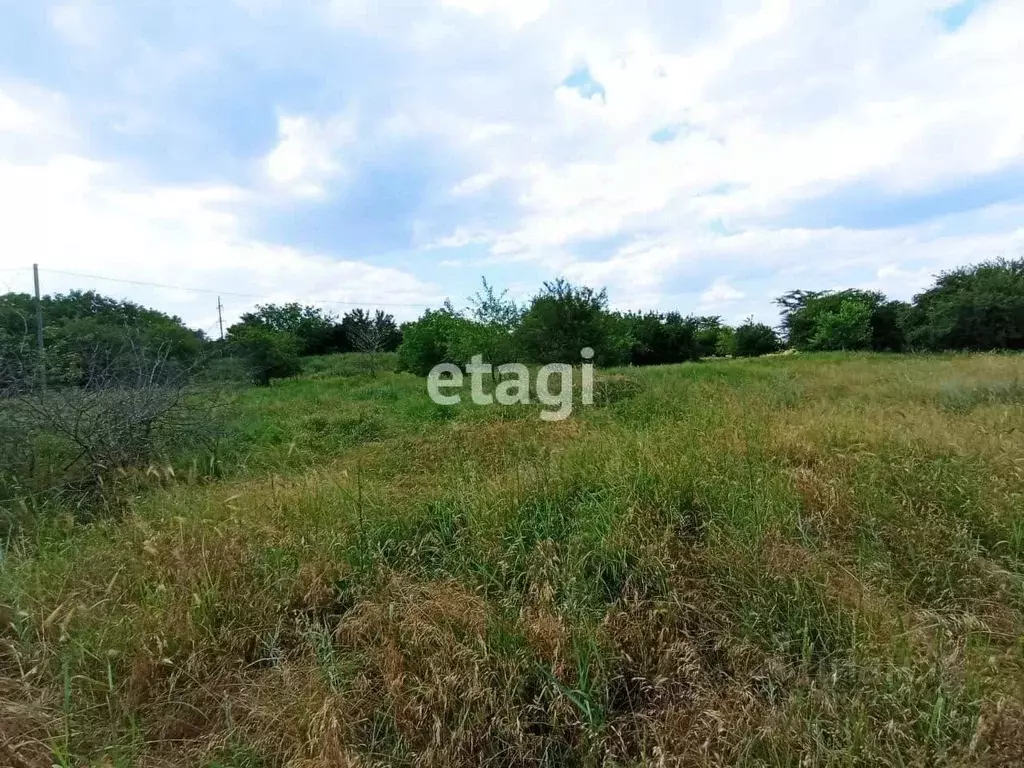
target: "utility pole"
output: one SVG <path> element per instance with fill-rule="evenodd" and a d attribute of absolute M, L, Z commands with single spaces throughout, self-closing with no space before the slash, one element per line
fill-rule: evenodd
<path fill-rule="evenodd" d="M 218 320 L 220 335 L 220 340 L 223 341 L 224 337 L 223 325 L 222 314 L 222 308 L 221 299 L 218 295 Z"/>
<path fill-rule="evenodd" d="M 46 385 L 45 366 L 44 354 L 45 355 L 43 328 L 43 317 L 41 300 L 38 264 L 33 264 L 33 269 L 35 296 L 36 312 L 37 340 L 39 354 L 38 367 L 38 372 L 41 388 L 45 390 Z"/>

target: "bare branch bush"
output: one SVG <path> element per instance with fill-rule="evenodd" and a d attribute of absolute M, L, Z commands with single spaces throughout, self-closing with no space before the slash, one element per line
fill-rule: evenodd
<path fill-rule="evenodd" d="M 349 332 L 349 339 L 353 348 L 357 351 L 368 355 L 369 367 L 370 372 L 375 376 L 377 372 L 376 355 L 384 351 L 391 334 L 391 331 L 377 322 L 371 322 L 352 328 Z"/>
<path fill-rule="evenodd" d="M 38 373 L 38 358 L 6 356 L 0 363 L 0 500 L 52 493 L 74 496 L 78 502 L 114 502 L 129 481 L 152 470 L 155 463 L 183 452 L 216 448 L 218 398 L 193 384 L 195 367 L 173 359 L 169 345 L 147 345 L 129 334 L 116 346 L 99 347 L 75 358 L 75 366 L 63 366 L 64 376 L 51 376 L 57 381 L 45 388 Z"/>

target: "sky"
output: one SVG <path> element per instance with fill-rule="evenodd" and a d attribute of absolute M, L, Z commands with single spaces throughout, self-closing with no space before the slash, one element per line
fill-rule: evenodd
<path fill-rule="evenodd" d="M 43 293 L 91 289 L 177 314 L 193 327 L 215 332 L 219 294 L 227 324 L 258 303 L 298 301 L 341 313 L 354 306 L 383 307 L 405 321 L 448 299 L 464 307 L 483 277 L 523 301 L 556 276 L 607 290 L 612 306 L 778 321 L 774 298 L 791 289 L 869 288 L 908 300 L 943 270 L 992 258 L 1024 255 L 1024 0 L 421 0 L 69 0 L 0 0 L 0 290 L 32 291 L 31 264 L 39 263 Z"/>

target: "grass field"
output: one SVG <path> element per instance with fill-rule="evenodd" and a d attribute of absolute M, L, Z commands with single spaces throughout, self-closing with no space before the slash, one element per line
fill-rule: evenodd
<path fill-rule="evenodd" d="M 237 393 L 216 481 L 174 466 L 120 518 L 82 523 L 56 514 L 6 545 L 0 578 L 0 765 L 364 766 L 379 765 L 1019 765 L 1024 763 L 1024 357 L 1004 355 L 783 357 L 616 371 L 602 407 L 580 409 L 564 423 L 542 423 L 536 407 L 440 407 L 429 401 L 423 381 L 381 365 L 373 375 L 351 359 L 318 360 L 303 378 Z"/>

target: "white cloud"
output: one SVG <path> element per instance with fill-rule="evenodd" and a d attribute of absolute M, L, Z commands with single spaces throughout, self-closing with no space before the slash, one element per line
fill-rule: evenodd
<path fill-rule="evenodd" d="M 740 232 L 848 185 L 859 184 L 883 194 L 921 193 L 972 177 L 1024 166 L 1024 102 L 1015 97 L 1015 73 L 1024 71 L 1024 50 L 1015 31 L 1024 26 L 1024 5 L 1014 0 L 993 0 L 980 6 L 969 24 L 953 34 L 943 33 L 931 13 L 936 3 L 906 0 L 877 6 L 774 1 L 725 19 L 713 35 L 697 41 L 637 30 L 634 21 L 589 30 L 584 23 L 563 27 L 561 60 L 567 75 L 570 61 L 581 60 L 606 91 L 606 101 L 582 98 L 575 90 L 555 88 L 547 114 L 515 127 L 493 160 L 481 155 L 475 174 L 455 190 L 460 193 L 505 178 L 519 185 L 518 208 L 509 227 L 493 236 L 493 253 L 517 259 L 530 254 L 546 259 L 551 248 L 570 249 L 583 242 L 625 235 L 640 238 L 651 232 L 692 247 L 720 220 Z M 668 124 L 683 127 L 674 142 L 656 145 L 649 135 Z"/>
<path fill-rule="evenodd" d="M 280 105 L 305 104 L 278 113 L 276 145 L 265 154 L 240 161 L 260 176 L 254 190 L 243 171 L 231 183 L 190 168 L 197 184 L 182 188 L 129 180 L 133 166 L 56 141 L 54 130 L 90 119 L 36 121 L 39 101 L 20 92 L 0 103 L 0 128 L 8 128 L 5 174 L 27 186 L 34 211 L 46 209 L 45 184 L 53 184 L 53 216 L 67 217 L 77 229 L 165 254 L 217 244 L 192 270 L 244 262 L 247 248 L 324 278 L 318 257 L 251 240 L 246 225 L 272 202 L 274 213 L 345 204 L 337 186 L 359 184 L 358 164 L 369 157 L 410 164 L 410 179 L 425 192 L 401 190 L 398 220 L 381 225 L 411 232 L 407 268 L 431 278 L 438 261 L 468 265 L 445 275 L 452 283 L 476 264 L 534 284 L 557 273 L 608 288 L 615 304 L 637 308 L 645 304 L 686 311 L 726 300 L 728 312 L 772 316 L 771 296 L 793 287 L 872 286 L 905 297 L 935 270 L 1017 251 L 1022 245 L 1019 205 L 1009 204 L 938 216 L 958 200 L 931 207 L 930 198 L 961 189 L 965 209 L 982 203 L 990 174 L 1001 182 L 1024 175 L 1024 106 L 1017 81 L 1024 68 L 1024 2 L 986 0 L 958 30 L 946 31 L 934 13 L 950 0 L 890 0 L 886 3 L 734 0 L 724 3 L 630 2 L 450 0 L 419 4 L 339 0 L 294 5 L 280 0 L 229 0 L 247 11 L 246 20 L 191 50 L 138 43 L 140 68 L 119 67 L 115 77 L 150 117 L 142 132 L 165 114 L 151 107 L 184 90 L 184 80 L 253 56 L 270 83 L 225 78 L 225 88 L 240 84 L 266 96 L 250 106 L 257 117 Z M 882 210 L 885 201 L 917 196 L 918 219 L 899 226 L 899 211 L 881 228 L 840 201 L 852 191 Z M 563 81 L 585 67 L 606 98 L 587 98 Z M 193 119 L 201 132 L 218 80 L 211 76 Z M 68 40 L 87 16 L 61 10 Z M 281 82 L 306 84 L 302 93 L 273 90 Z M 135 221 L 119 222 L 116 211 L 134 211 Z"/>
<path fill-rule="evenodd" d="M 66 137 L 56 141 L 43 129 L 32 160 L 13 150 L 12 134 L 0 127 L 0 210 L 5 224 L 0 229 L 0 269 L 20 268 L 38 262 L 43 273 L 43 290 L 51 293 L 73 289 L 94 289 L 110 295 L 126 296 L 179 315 L 196 326 L 211 332 L 216 321 L 216 292 L 225 291 L 226 323 L 259 301 L 301 301 L 344 312 L 348 304 L 386 307 L 400 318 L 413 317 L 444 299 L 438 288 L 402 270 L 261 241 L 246 234 L 246 213 L 262 203 L 256 192 L 231 185 L 153 185 L 138 181 L 117 164 L 91 159 L 80 152 L 79 141 Z M 0 105 L 14 103 L 22 124 L 30 113 L 30 124 L 46 127 L 56 116 L 32 111 L 0 90 Z M 31 290 L 28 272 L 4 275 L 10 289 Z M 134 280 L 134 285 L 59 274 L 71 272 Z M 210 294 L 143 286 L 143 282 L 208 290 Z"/>
<path fill-rule="evenodd" d="M 326 194 L 326 183 L 344 172 L 344 166 L 339 156 L 341 151 L 356 139 L 355 121 L 346 116 L 337 116 L 321 121 L 308 116 L 295 116 L 281 115 L 278 119 L 278 143 L 265 159 L 266 173 L 271 181 L 290 194 L 301 197 L 320 197 Z"/>
<path fill-rule="evenodd" d="M 725 279 L 717 279 L 713 285 L 701 294 L 701 302 L 702 306 L 717 306 L 732 303 L 745 298 L 745 294 L 732 286 Z"/>
<path fill-rule="evenodd" d="M 513 28 L 517 30 L 525 25 L 542 17 L 549 10 L 550 0 L 441 0 L 441 6 L 448 8 L 461 10 L 477 16 L 491 15 L 499 18 Z"/>
<path fill-rule="evenodd" d="M 21 134 L 30 134 L 39 125 L 39 121 L 35 113 L 18 102 L 12 97 L 0 90 L 0 133 Z"/>
<path fill-rule="evenodd" d="M 64 40 L 74 45 L 89 48 L 97 47 L 103 42 L 108 26 L 104 11 L 89 0 L 73 0 L 53 6 L 49 12 L 49 19 L 52 26 Z"/>

